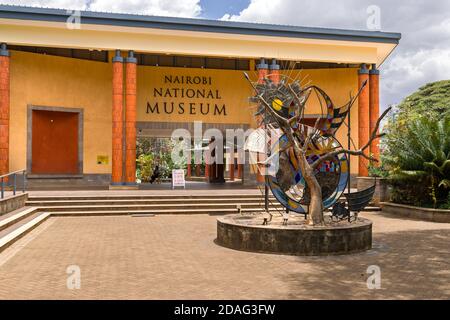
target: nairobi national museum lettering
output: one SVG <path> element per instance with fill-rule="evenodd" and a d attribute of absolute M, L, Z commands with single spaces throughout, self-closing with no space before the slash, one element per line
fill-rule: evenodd
<path fill-rule="evenodd" d="M 227 115 L 225 103 L 221 102 L 222 98 L 218 89 L 211 89 L 212 83 L 212 77 L 202 76 L 182 76 L 164 75 L 164 84 L 167 87 L 157 87 L 153 88 L 152 96 L 154 100 L 153 102 L 147 101 L 146 114 L 169 114 L 206 115 L 225 116 Z M 189 99 L 197 99 L 196 103 Z M 197 101 L 204 98 L 204 101 Z"/>

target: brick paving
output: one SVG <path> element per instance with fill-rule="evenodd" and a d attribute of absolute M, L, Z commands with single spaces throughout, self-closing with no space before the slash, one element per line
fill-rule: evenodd
<path fill-rule="evenodd" d="M 449 253 L 450 225 L 393 218 L 379 213 L 364 213 L 363 216 L 374 221 L 374 248 L 368 252 L 343 256 L 315 257 L 300 257 L 240 252 L 218 246 L 214 243 L 216 232 L 216 217 L 207 215 L 170 215 L 150 217 L 61 217 L 51 218 L 0 254 L 0 299 L 357 299 L 450 299 L 450 266 Z M 381 269 L 381 290 L 368 290 L 366 284 L 368 265 L 378 265 Z M 81 269 L 81 289 L 67 290 L 66 282 L 68 275 L 65 269 L 70 265 L 78 265 Z"/>

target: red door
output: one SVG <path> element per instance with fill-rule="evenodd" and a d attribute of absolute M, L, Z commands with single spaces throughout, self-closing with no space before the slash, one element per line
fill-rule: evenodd
<path fill-rule="evenodd" d="M 53 111 L 33 110 L 32 115 L 32 174 L 76 174 L 80 173 L 78 167 L 78 113 Z"/>

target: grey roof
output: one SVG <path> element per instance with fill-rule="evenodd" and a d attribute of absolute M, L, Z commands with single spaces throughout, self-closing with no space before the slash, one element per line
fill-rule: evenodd
<path fill-rule="evenodd" d="M 224 33 L 235 34 L 301 38 L 353 41 L 387 43 L 398 44 L 401 37 L 401 33 L 397 33 L 374 31 L 351 30 L 281 25 L 253 23 L 189 18 L 182 18 L 126 14 L 109 13 L 105 12 L 81 11 L 81 23 L 90 24 L 161 29 Z M 0 5 L 0 18 L 13 19 L 45 21 L 58 22 L 65 22 L 70 14 L 68 10 L 47 8 L 31 7 L 7 5 Z"/>

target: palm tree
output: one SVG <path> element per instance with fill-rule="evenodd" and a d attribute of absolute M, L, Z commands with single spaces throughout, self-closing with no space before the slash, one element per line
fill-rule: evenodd
<path fill-rule="evenodd" d="M 401 185 L 413 187 L 415 183 L 418 187 L 417 190 L 421 189 L 419 184 L 427 184 L 426 187 L 430 190 L 429 194 L 435 208 L 438 202 L 446 199 L 450 188 L 450 117 L 438 119 L 424 116 L 420 116 L 409 120 L 410 121 L 405 123 L 390 123 L 388 127 L 383 154 L 383 163 L 387 165 L 390 169 L 390 179 L 393 184 L 397 186 Z"/>

